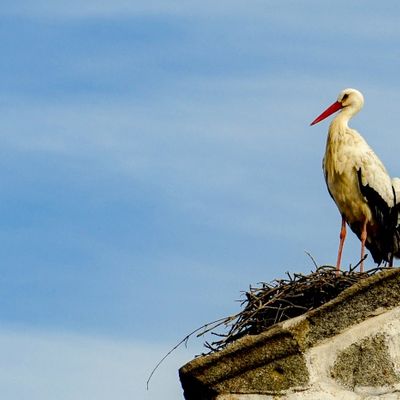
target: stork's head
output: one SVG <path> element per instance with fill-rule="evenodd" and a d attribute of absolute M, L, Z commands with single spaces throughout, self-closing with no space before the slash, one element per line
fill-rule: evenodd
<path fill-rule="evenodd" d="M 361 92 L 355 89 L 348 88 L 341 91 L 336 102 L 329 107 L 310 124 L 313 125 L 323 120 L 335 112 L 342 109 L 345 110 L 349 118 L 356 114 L 363 106 L 364 102 L 364 98 Z"/>
<path fill-rule="evenodd" d="M 355 108 L 358 112 L 363 106 L 364 102 L 364 98 L 361 92 L 355 89 L 349 88 L 348 88 L 341 91 L 339 95 L 337 101 L 341 104 L 342 108 L 346 107 L 350 107 Z"/>

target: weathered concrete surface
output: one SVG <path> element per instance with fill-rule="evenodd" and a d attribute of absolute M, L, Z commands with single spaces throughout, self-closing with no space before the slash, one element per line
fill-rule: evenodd
<path fill-rule="evenodd" d="M 280 323 L 259 335 L 244 337 L 220 352 L 195 359 L 181 368 L 179 372 L 186 400 L 248 400 L 285 399 L 289 400 L 334 399 L 400 399 L 400 269 L 391 269 L 364 280 L 345 291 L 334 300 L 302 316 Z"/>

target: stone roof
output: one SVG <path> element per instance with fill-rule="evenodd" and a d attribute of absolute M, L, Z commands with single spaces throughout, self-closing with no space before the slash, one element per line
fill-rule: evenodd
<path fill-rule="evenodd" d="M 360 399 L 397 393 L 400 400 L 400 269 L 391 269 L 372 276 L 359 282 L 343 292 L 335 299 L 301 316 L 275 325 L 261 334 L 243 337 L 221 351 L 197 358 L 182 367 L 179 372 L 186 400 L 283 399 Z"/>

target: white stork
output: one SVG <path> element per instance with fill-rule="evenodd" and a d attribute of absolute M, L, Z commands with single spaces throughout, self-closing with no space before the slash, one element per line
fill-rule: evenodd
<path fill-rule="evenodd" d="M 364 101 L 363 95 L 357 90 L 349 88 L 340 93 L 336 102 L 329 107 L 310 124 L 314 125 L 340 109 L 341 111 L 330 124 L 323 163 L 323 170 L 328 190 L 336 204 L 342 217 L 339 246 L 336 267 L 339 274 L 343 247 L 346 235 L 346 222 L 361 241 L 361 258 L 360 271 L 363 272 L 363 261 L 365 253 L 365 247 L 370 251 L 375 262 L 379 264 L 384 261 L 393 266 L 393 257 L 400 258 L 399 208 L 400 192 L 400 178 L 391 179 L 381 161 L 360 134 L 348 126 L 348 121 L 363 107 Z"/>

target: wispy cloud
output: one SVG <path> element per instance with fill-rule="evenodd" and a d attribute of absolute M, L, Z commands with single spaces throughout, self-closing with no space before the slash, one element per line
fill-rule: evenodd
<path fill-rule="evenodd" d="M 57 398 L 61 400 L 112 399 L 156 399 L 175 400 L 182 397 L 178 375 L 178 369 L 186 361 L 194 354 L 180 350 L 173 354 L 157 372 L 151 383 L 149 392 L 146 388 L 146 381 L 151 370 L 168 348 L 154 343 L 117 341 L 96 337 L 64 333 L 36 331 L 25 329 L 1 329 L 0 334 L 0 386 L 2 395 L 9 400 L 28 398 L 33 400 Z"/>

